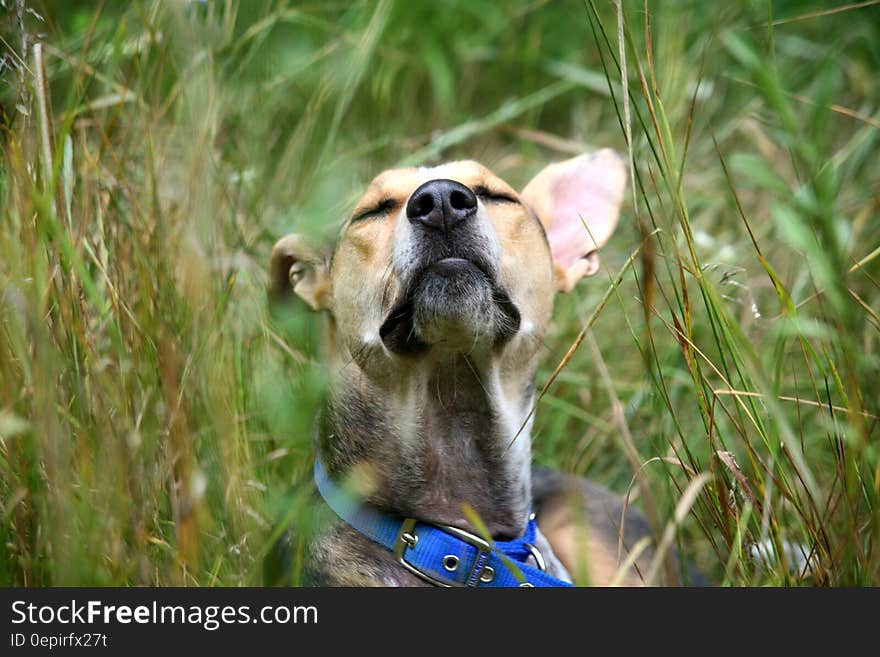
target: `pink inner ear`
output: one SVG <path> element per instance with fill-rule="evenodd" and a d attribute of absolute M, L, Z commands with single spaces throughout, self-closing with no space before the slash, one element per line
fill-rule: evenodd
<path fill-rule="evenodd" d="M 598 249 L 606 243 L 615 228 L 625 185 L 625 170 L 619 157 L 611 151 L 604 150 L 589 156 L 582 156 L 567 162 L 565 167 L 558 175 L 551 189 L 552 219 L 547 234 L 554 260 L 566 269 L 573 265 L 577 260 Z"/>

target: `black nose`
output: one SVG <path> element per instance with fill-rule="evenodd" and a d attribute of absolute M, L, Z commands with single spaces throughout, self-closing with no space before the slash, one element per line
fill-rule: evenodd
<path fill-rule="evenodd" d="M 435 179 L 427 182 L 418 187 L 411 196 L 406 207 L 406 215 L 412 223 L 418 223 L 430 228 L 448 231 L 461 222 L 475 215 L 477 206 L 477 200 L 475 194 L 466 186 L 453 180 L 443 179 Z"/>

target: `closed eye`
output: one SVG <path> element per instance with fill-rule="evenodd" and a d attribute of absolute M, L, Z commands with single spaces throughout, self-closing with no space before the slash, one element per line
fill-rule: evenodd
<path fill-rule="evenodd" d="M 368 219 L 377 218 L 386 215 L 397 207 L 397 203 L 391 199 L 385 199 L 376 205 L 363 211 L 352 217 L 351 222 L 352 223 Z"/>
<path fill-rule="evenodd" d="M 479 198 L 485 202 L 498 203 L 510 203 L 519 204 L 519 200 L 510 195 L 501 192 L 497 192 L 482 186 L 474 188 L 474 192 Z"/>

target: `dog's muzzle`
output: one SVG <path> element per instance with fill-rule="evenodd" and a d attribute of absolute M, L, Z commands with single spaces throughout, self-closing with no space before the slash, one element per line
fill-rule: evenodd
<path fill-rule="evenodd" d="M 508 340 L 519 328 L 520 314 L 498 279 L 499 248 L 497 237 L 474 192 L 462 183 L 446 179 L 435 179 L 422 184 L 409 197 L 404 212 L 409 227 L 403 239 L 405 257 L 394 260 L 401 282 L 401 293 L 380 328 L 379 334 L 388 349 L 395 353 L 419 353 L 437 342 L 472 344 L 476 338 L 489 340 L 496 344 Z"/>

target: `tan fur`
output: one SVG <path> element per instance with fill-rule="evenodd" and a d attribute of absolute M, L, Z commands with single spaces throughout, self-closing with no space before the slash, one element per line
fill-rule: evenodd
<path fill-rule="evenodd" d="M 277 242 L 273 248 L 270 260 L 269 281 L 269 293 L 275 296 L 282 295 L 291 291 L 308 303 L 315 310 L 323 310 L 329 307 L 330 288 L 329 279 L 326 275 L 322 257 L 315 251 L 309 248 L 302 237 L 298 235 L 287 235 Z"/>
<path fill-rule="evenodd" d="M 292 289 L 313 308 L 332 311 L 340 336 L 359 336 L 377 325 L 397 292 L 399 283 L 393 270 L 389 266 L 397 221 L 401 221 L 402 209 L 413 190 L 431 177 L 446 177 L 462 183 L 473 189 L 481 187 L 519 199 L 517 192 L 481 164 L 471 161 L 456 161 L 431 169 L 404 168 L 385 171 L 374 178 L 356 205 L 342 229 L 329 271 L 321 267 L 321 261 L 297 235 L 285 236 L 273 249 L 270 267 L 270 283 L 283 284 L 284 267 L 310 266 L 314 268 L 306 276 L 302 274 Z M 560 285 L 553 279 L 551 255 L 538 223 L 528 205 L 501 204 L 487 207 L 492 223 L 502 243 L 501 281 L 522 304 L 539 337 L 549 322 L 554 294 Z M 508 375 L 530 370 L 535 352 L 535 340 L 529 335 L 527 341 L 519 340 L 507 350 L 502 368 Z M 352 222 L 352 218 L 384 201 L 393 203 L 394 210 L 381 220 Z"/>
<path fill-rule="evenodd" d="M 629 567 L 623 574 L 619 572 L 627 556 L 628 550 L 618 548 L 618 535 L 604 532 L 602 527 L 592 527 L 579 499 L 569 496 L 565 498 L 560 497 L 542 505 L 540 522 L 542 530 L 553 548 L 556 555 L 577 580 L 584 581 L 594 586 L 608 586 L 612 584 L 623 586 L 640 586 L 642 582 L 637 570 Z"/>

